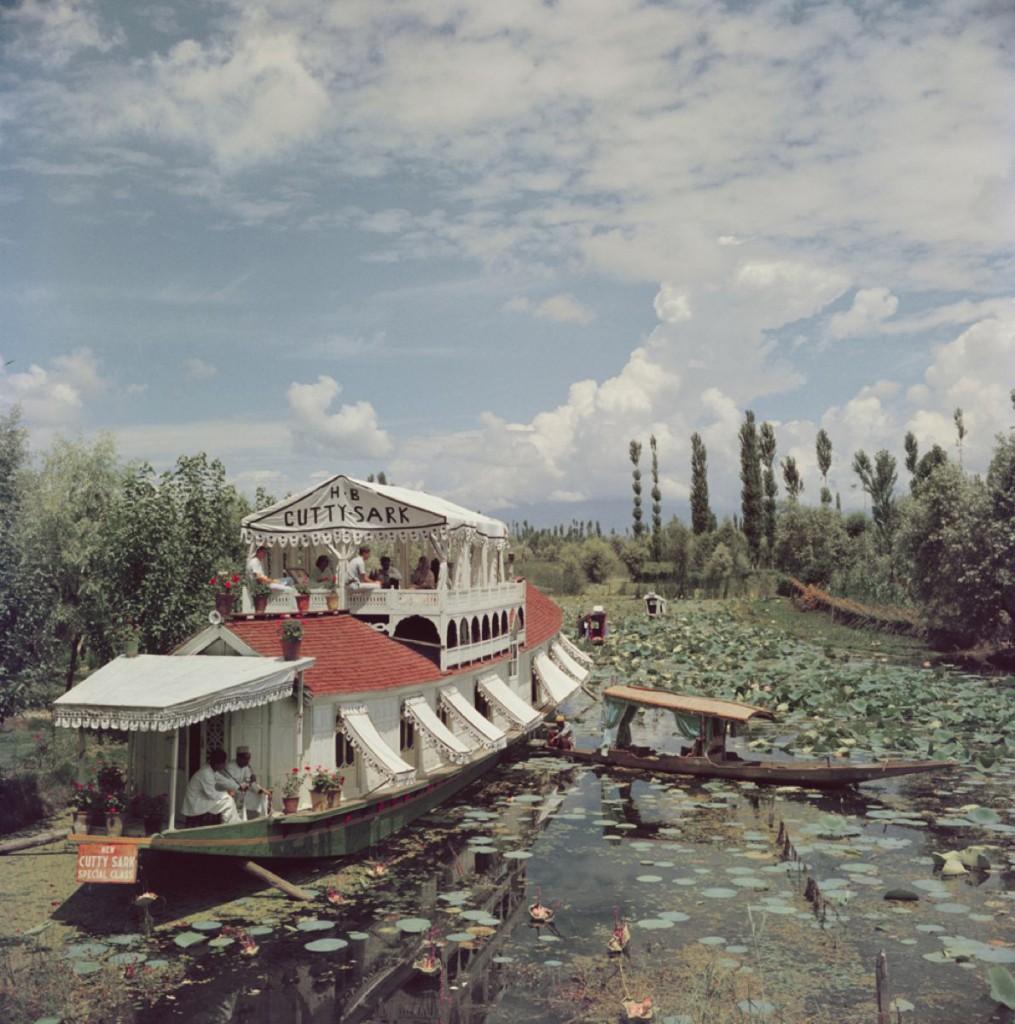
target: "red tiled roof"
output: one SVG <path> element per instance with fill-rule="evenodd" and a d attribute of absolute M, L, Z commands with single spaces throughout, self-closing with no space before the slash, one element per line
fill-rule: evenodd
<path fill-rule="evenodd" d="M 300 655 L 316 658 L 314 666 L 305 673 L 305 683 L 313 694 L 336 694 L 393 689 L 448 678 L 475 668 L 473 664 L 444 674 L 429 659 L 350 615 L 306 617 L 302 621 L 304 632 Z M 526 649 L 537 646 L 559 631 L 562 623 L 562 609 L 530 583 L 527 588 L 526 615 Z M 242 641 L 263 656 L 276 657 L 280 652 L 281 621 L 277 620 L 238 620 L 229 621 L 227 628 Z M 506 658 L 506 654 L 485 663 L 489 665 Z"/>

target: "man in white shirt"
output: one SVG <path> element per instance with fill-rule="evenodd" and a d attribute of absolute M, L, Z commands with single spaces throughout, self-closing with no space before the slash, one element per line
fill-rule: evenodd
<path fill-rule="evenodd" d="M 265 546 L 261 545 L 257 548 L 255 553 L 248 558 L 246 566 L 246 571 L 251 583 L 256 582 L 268 586 L 274 591 L 292 591 L 289 579 L 277 580 L 267 575 L 265 567 L 268 552 Z"/>
<path fill-rule="evenodd" d="M 251 765 L 251 754 L 249 746 L 237 746 L 236 751 L 236 758 L 225 767 L 225 774 L 236 789 L 236 803 L 240 818 L 246 820 L 252 817 L 266 816 L 268 812 L 268 791 L 259 785 Z"/>
<path fill-rule="evenodd" d="M 362 587 L 376 587 L 380 585 L 378 581 L 372 580 L 366 568 L 366 560 L 369 556 L 371 550 L 369 546 L 364 545 L 359 548 L 358 554 L 347 563 L 346 572 L 346 581 L 348 585 L 355 588 Z"/>
<path fill-rule="evenodd" d="M 224 772 L 226 765 L 226 753 L 217 748 L 209 752 L 207 764 L 196 772 L 189 780 L 182 807 L 182 812 L 185 817 L 199 817 L 206 814 L 221 815 L 222 823 L 232 823 L 240 820 L 234 798 L 235 790 Z"/>

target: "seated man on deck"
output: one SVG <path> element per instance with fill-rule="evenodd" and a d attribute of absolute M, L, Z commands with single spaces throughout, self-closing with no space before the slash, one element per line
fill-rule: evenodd
<path fill-rule="evenodd" d="M 260 583 L 269 587 L 274 591 L 288 592 L 292 590 L 291 583 L 288 579 L 278 580 L 267 575 L 265 567 L 268 553 L 266 546 L 262 545 L 256 549 L 255 553 L 248 558 L 246 568 L 247 574 L 251 582 Z"/>
<path fill-rule="evenodd" d="M 322 554 L 315 561 L 314 568 L 310 575 L 310 583 L 316 587 L 326 586 L 334 583 L 334 574 L 331 567 L 331 562 L 328 556 Z"/>
<path fill-rule="evenodd" d="M 225 767 L 224 774 L 236 788 L 236 803 L 241 820 L 267 815 L 269 790 L 260 786 L 252 769 L 250 747 L 239 745 L 236 749 L 236 759 Z"/>
<path fill-rule="evenodd" d="M 547 739 L 547 746 L 553 749 L 564 750 L 573 750 L 574 742 L 573 730 L 563 714 L 557 714 L 555 721 L 555 732 Z"/>
<path fill-rule="evenodd" d="M 423 589 L 432 590 L 436 588 L 435 576 L 429 565 L 425 555 L 420 557 L 414 570 L 410 578 L 410 584 L 413 589 Z"/>
<path fill-rule="evenodd" d="M 385 555 L 380 558 L 380 568 L 371 574 L 371 578 L 379 582 L 383 589 L 399 589 L 402 577 L 400 571 L 396 568 L 392 566 L 390 556 Z"/>
<path fill-rule="evenodd" d="M 369 546 L 364 545 L 359 548 L 358 554 L 348 562 L 346 569 L 346 584 L 352 588 L 373 587 L 379 586 L 378 582 L 371 579 L 366 568 L 366 562 L 371 550 Z"/>
<path fill-rule="evenodd" d="M 227 759 L 224 751 L 216 747 L 208 754 L 208 763 L 194 774 L 188 782 L 182 808 L 182 812 L 185 818 L 199 818 L 205 815 L 220 815 L 222 823 L 232 823 L 240 820 L 235 801 L 235 784 L 224 774 Z"/>

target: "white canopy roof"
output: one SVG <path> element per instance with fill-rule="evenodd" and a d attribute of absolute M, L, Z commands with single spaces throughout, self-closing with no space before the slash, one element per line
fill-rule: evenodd
<path fill-rule="evenodd" d="M 556 639 L 556 643 L 560 644 L 578 663 L 590 667 L 594 665 L 593 659 L 584 651 L 579 648 L 563 634 L 559 634 Z"/>
<path fill-rule="evenodd" d="M 404 715 L 429 735 L 434 742 L 440 747 L 446 759 L 459 764 L 463 764 L 470 760 L 474 749 L 466 744 L 443 723 L 430 706 L 425 697 L 417 696 L 406 699 L 404 703 Z"/>
<path fill-rule="evenodd" d="M 489 750 L 505 748 L 506 744 L 506 733 L 478 711 L 455 686 L 449 685 L 440 690 L 440 700 L 442 705 L 457 716 L 477 738 L 481 746 Z"/>
<path fill-rule="evenodd" d="M 55 701 L 54 720 L 57 726 L 123 729 L 130 731 L 168 731 L 227 712 L 264 705 L 291 696 L 296 672 L 314 665 L 313 657 L 290 661 L 257 657 L 190 655 L 145 655 L 115 658 Z"/>
<path fill-rule="evenodd" d="M 401 785 L 413 782 L 416 777 L 416 769 L 406 762 L 388 746 L 375 727 L 364 705 L 350 705 L 339 707 L 342 729 L 347 739 L 372 767 L 394 784 Z"/>
<path fill-rule="evenodd" d="M 555 706 L 562 702 L 579 687 L 578 683 L 564 672 L 561 668 L 552 661 L 546 653 L 540 652 L 535 657 L 533 664 L 538 680 Z"/>
<path fill-rule="evenodd" d="M 555 640 L 551 645 L 553 660 L 580 684 L 584 682 L 590 674 L 590 669 L 579 663 L 570 655 L 566 648 Z"/>
<path fill-rule="evenodd" d="M 504 546 L 509 532 L 504 523 L 435 496 L 405 488 L 366 482 L 340 474 L 246 517 L 242 520 L 242 537 L 252 543 L 269 545 L 313 545 L 395 540 L 401 537 L 421 539 L 431 535 L 441 539 L 463 536 L 476 542 Z"/>
<path fill-rule="evenodd" d="M 514 721 L 524 730 L 534 727 L 541 718 L 540 712 L 527 703 L 513 692 L 501 678 L 492 673 L 487 673 L 477 679 L 478 686 L 486 698 L 494 704 L 501 712 Z"/>

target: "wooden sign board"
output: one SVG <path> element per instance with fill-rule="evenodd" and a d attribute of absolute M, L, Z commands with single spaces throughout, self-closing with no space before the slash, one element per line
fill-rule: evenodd
<path fill-rule="evenodd" d="M 138 860 L 138 848 L 137 844 L 109 842 L 98 844 L 81 844 L 78 848 L 76 881 L 81 882 L 131 884 L 136 883 Z"/>

